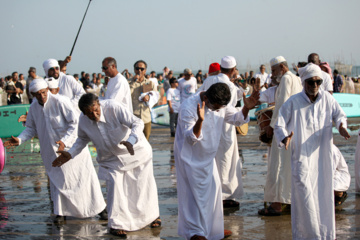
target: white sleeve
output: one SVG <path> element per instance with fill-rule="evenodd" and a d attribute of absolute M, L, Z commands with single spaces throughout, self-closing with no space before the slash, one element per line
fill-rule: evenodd
<path fill-rule="evenodd" d="M 193 132 L 194 124 L 195 126 L 196 122 L 198 119 L 197 112 L 195 117 L 193 113 L 187 109 L 181 109 L 181 114 L 180 112 L 181 120 L 179 117 L 178 124 L 181 124 L 183 129 L 184 129 L 184 135 L 185 141 L 186 141 L 191 145 L 195 145 L 195 144 L 203 139 L 203 135 L 202 133 L 203 129 L 201 129 L 200 136 L 197 138 Z"/>
<path fill-rule="evenodd" d="M 67 147 L 71 145 L 76 137 L 77 133 L 78 120 L 78 116 L 75 111 L 70 102 L 67 103 L 66 100 L 61 102 L 60 101 L 59 107 L 62 113 L 68 124 L 68 128 L 66 133 L 64 137 L 61 140 Z"/>
<path fill-rule="evenodd" d="M 278 147 L 280 148 L 284 147 L 284 143 L 283 145 L 282 141 L 285 137 L 289 136 L 289 132 L 287 126 L 289 125 L 290 119 L 292 115 L 292 111 L 290 102 L 287 102 L 280 107 L 278 115 L 277 120 L 274 127 L 274 135 L 277 142 Z"/>
<path fill-rule="evenodd" d="M 73 97 L 74 98 L 70 99 L 74 107 L 79 105 L 78 104 L 79 100 L 82 95 L 85 94 L 85 90 L 83 88 L 76 80 L 76 79 L 70 76 L 69 78 L 71 82 L 71 86 L 73 93 Z"/>
<path fill-rule="evenodd" d="M 275 106 L 273 114 L 270 125 L 273 129 L 277 120 L 280 107 L 286 102 L 291 95 L 291 88 L 293 79 L 290 77 L 284 77 L 281 81 L 279 86 L 277 89 L 277 96 L 278 96 L 275 103 Z"/>
<path fill-rule="evenodd" d="M 224 121 L 228 123 L 236 126 L 240 126 L 244 124 L 249 122 L 250 120 L 249 113 L 248 115 L 246 119 L 245 119 L 243 114 L 242 111 L 243 107 L 239 108 L 235 108 L 235 107 L 228 105 L 225 109 L 225 114 Z"/>
<path fill-rule="evenodd" d="M 27 117 L 26 122 L 26 127 L 23 131 L 18 137 L 19 141 L 19 145 L 36 136 L 37 132 L 36 130 L 36 126 L 34 121 L 31 109 L 30 107 Z"/>
<path fill-rule="evenodd" d="M 73 158 L 81 152 L 91 140 L 89 138 L 85 132 L 79 126 L 78 131 L 78 137 L 75 142 L 71 148 L 72 149 L 69 149 L 68 153 L 70 153 L 72 157 Z"/>
<path fill-rule="evenodd" d="M 144 124 L 142 120 L 138 118 L 132 113 L 124 106 L 119 104 L 115 109 L 117 117 L 118 118 L 120 123 L 126 126 L 130 129 L 131 129 L 131 132 L 127 141 L 133 144 L 133 145 L 139 141 L 142 135 L 144 127 Z"/>

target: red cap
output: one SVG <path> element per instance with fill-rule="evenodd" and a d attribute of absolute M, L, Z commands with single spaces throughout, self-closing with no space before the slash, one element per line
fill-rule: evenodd
<path fill-rule="evenodd" d="M 210 74 L 212 73 L 220 70 L 220 64 L 216 62 L 211 64 L 210 64 L 208 73 Z"/>

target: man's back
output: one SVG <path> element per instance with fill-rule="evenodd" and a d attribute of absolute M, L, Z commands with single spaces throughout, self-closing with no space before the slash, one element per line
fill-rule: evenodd
<path fill-rule="evenodd" d="M 197 83 L 195 78 L 193 77 L 192 76 L 189 80 L 185 80 L 184 78 L 179 79 L 178 82 L 179 84 L 178 89 L 180 90 L 181 96 L 181 103 L 185 101 L 184 100 L 188 98 L 196 92 L 197 87 Z"/>
<path fill-rule="evenodd" d="M 104 99 L 113 99 L 120 103 L 121 103 L 127 106 L 128 110 L 133 113 L 133 107 L 131 98 L 131 94 L 129 84 L 125 77 L 119 73 L 114 77 L 110 79 L 107 86 L 107 90 L 106 90 Z"/>
<path fill-rule="evenodd" d="M 275 98 L 275 107 L 270 125 L 274 128 L 275 124 L 277 120 L 279 110 L 282 105 L 287 101 L 289 97 L 302 91 L 303 88 L 301 82 L 300 78 L 295 75 L 289 71 L 282 76 L 282 77 L 279 85 L 276 91 Z"/>

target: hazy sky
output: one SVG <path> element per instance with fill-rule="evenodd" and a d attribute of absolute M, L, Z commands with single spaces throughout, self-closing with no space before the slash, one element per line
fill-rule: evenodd
<path fill-rule="evenodd" d="M 219 62 L 224 55 L 232 55 L 237 59 L 238 67 L 242 69 L 250 65 L 256 71 L 261 63 L 268 63 L 272 57 L 283 55 L 289 63 L 306 60 L 309 53 L 318 52 L 322 60 L 332 62 L 338 59 L 349 64 L 360 65 L 360 12 L 360 0 L 354 0 L 311 0 L 294 1 L 290 0 L 232 0 L 217 1 L 209 0 L 131 0 L 92 0 L 75 48 L 72 61 L 68 66 L 68 73 L 93 72 L 101 72 L 101 63 L 104 57 L 111 56 L 117 60 L 120 72 L 126 68 L 133 71 L 132 65 L 136 60 L 143 59 L 148 63 L 148 72 L 152 70 L 161 72 L 165 65 L 177 71 L 189 67 L 196 71 L 200 69 L 207 70 L 209 64 L 215 61 Z M 0 29 L 1 33 L 0 50 L 0 77 L 15 71 L 26 73 L 30 66 L 36 66 L 39 75 L 44 75 L 42 64 L 46 58 L 63 59 L 69 54 L 89 0 L 0 0 Z"/>

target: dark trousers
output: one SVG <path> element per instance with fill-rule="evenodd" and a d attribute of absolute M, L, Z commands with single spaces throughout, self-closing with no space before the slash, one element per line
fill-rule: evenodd
<path fill-rule="evenodd" d="M 177 124 L 178 113 L 169 113 L 170 115 L 170 129 L 171 133 L 175 133 L 176 132 L 176 128 Z"/>

